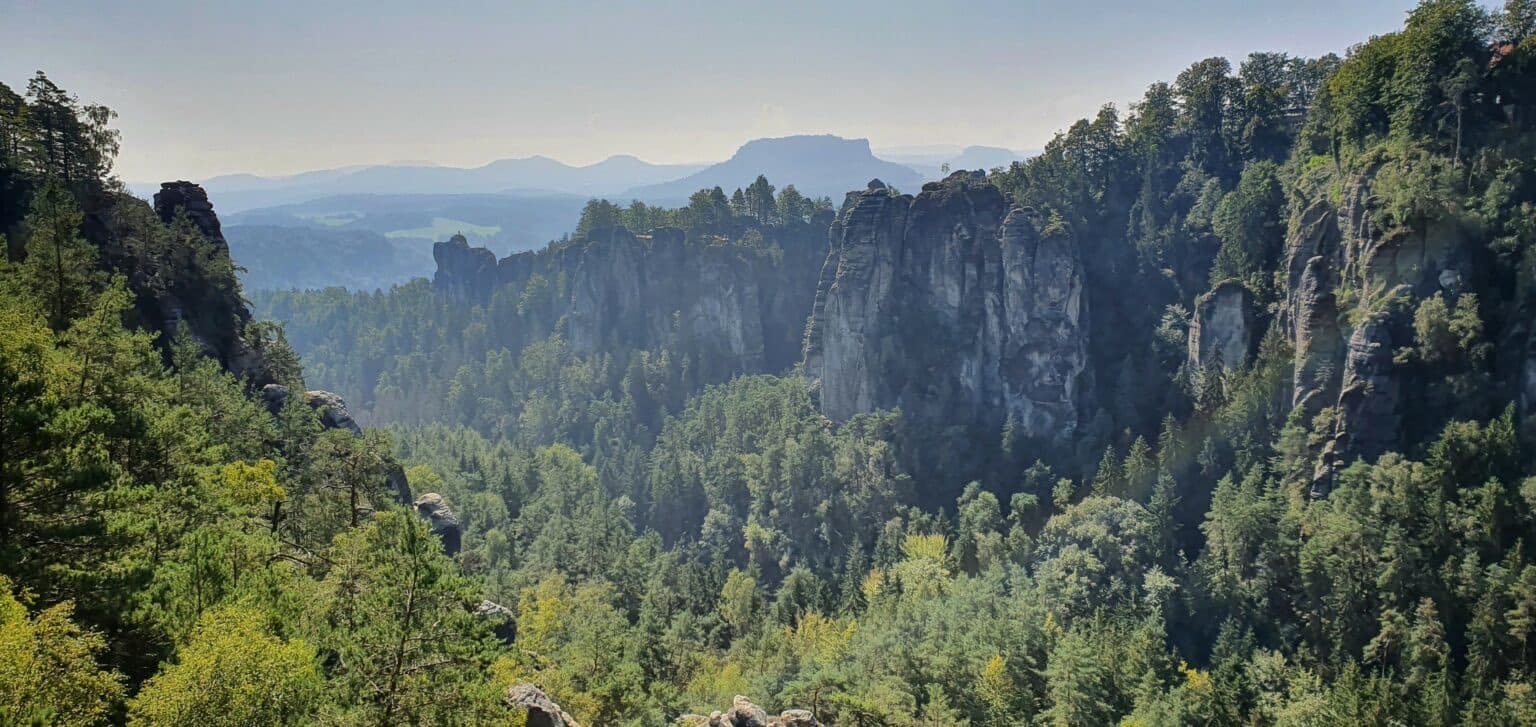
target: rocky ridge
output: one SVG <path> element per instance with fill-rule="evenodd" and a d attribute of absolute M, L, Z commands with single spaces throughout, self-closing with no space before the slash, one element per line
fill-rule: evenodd
<path fill-rule="evenodd" d="M 1286 275 L 1285 298 L 1281 301 L 1279 325 L 1294 348 L 1292 405 L 1307 422 L 1330 407 L 1334 413 L 1331 435 L 1318 452 L 1312 494 L 1320 498 L 1332 490 L 1337 472 L 1357 459 L 1371 460 L 1385 452 L 1400 448 L 1403 438 L 1405 392 L 1413 373 L 1396 354 L 1413 343 L 1411 305 L 1429 296 L 1458 294 L 1474 265 L 1468 233 L 1453 223 L 1431 219 L 1386 230 L 1379 227 L 1381 201 L 1372 189 L 1381 164 L 1370 162 L 1347 177 L 1337 200 L 1322 196 L 1301 206 L 1287 237 L 1283 266 Z"/>
<path fill-rule="evenodd" d="M 621 227 L 599 228 L 572 242 L 498 259 L 488 249 L 473 247 L 461 235 L 433 245 L 437 269 L 432 285 L 440 294 L 460 304 L 489 306 L 498 331 L 509 331 L 509 345 L 523 344 L 562 329 L 574 352 L 586 354 L 625 348 L 653 349 L 685 342 L 696 355 L 704 380 L 720 380 L 735 374 L 785 371 L 798 360 L 800 339 L 813 296 L 817 269 L 824 257 L 826 216 L 808 222 L 761 228 L 761 246 L 742 245 L 736 235 L 690 235 L 676 228 L 659 228 L 640 235 Z M 516 306 L 494 304 L 497 298 L 518 301 Z"/>
<path fill-rule="evenodd" d="M 837 420 L 882 408 L 900 408 L 909 416 L 940 422 L 998 423 L 1012 416 L 1025 436 L 1061 442 L 1074 436 L 1091 391 L 1085 270 L 1080 251 L 1065 227 L 1042 218 L 1031 210 L 1010 207 L 1000 190 L 980 172 L 956 172 L 941 182 L 926 184 L 917 196 L 898 194 L 876 179 L 862 192 L 849 194 L 831 229 L 831 249 L 823 269 L 805 340 L 805 369 L 827 414 Z"/>

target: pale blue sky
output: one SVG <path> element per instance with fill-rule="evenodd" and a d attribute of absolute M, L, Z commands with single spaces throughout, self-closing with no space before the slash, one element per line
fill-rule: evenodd
<path fill-rule="evenodd" d="M 748 138 L 815 132 L 870 138 L 875 148 L 941 144 L 987 144 L 1036 149 L 1066 125 L 1112 100 L 1123 107 L 1155 80 L 1168 79 L 1196 59 L 1216 55 L 1238 58 L 1257 49 L 1315 56 L 1397 28 L 1414 0 L 1137 1 L 1129 0 L 751 2 L 520 2 L 473 0 L 339 2 L 208 0 L 0 0 L 0 80 L 19 88 L 36 68 L 85 99 L 117 109 L 125 143 L 118 167 L 124 179 L 144 181 L 242 171 L 269 174 L 408 159 L 470 166 L 503 157 L 543 154 L 576 164 L 627 152 L 658 163 L 720 159 Z"/>

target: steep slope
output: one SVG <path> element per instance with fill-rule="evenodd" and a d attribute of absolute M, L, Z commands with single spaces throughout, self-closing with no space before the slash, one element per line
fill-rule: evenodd
<path fill-rule="evenodd" d="M 1065 442 L 1075 434 L 1091 388 L 1086 374 L 1088 330 L 1082 259 L 1072 238 L 1028 210 L 1011 208 L 999 190 L 978 173 L 956 172 L 942 182 L 926 184 L 917 196 L 897 195 L 877 180 L 865 192 L 850 194 L 832 229 L 832 243 L 806 339 L 806 373 L 818 384 L 823 409 L 836 420 L 881 408 L 898 408 L 920 420 L 941 423 L 999 424 L 1011 416 L 1027 437 Z"/>
<path fill-rule="evenodd" d="M 470 246 L 462 235 L 434 245 L 433 255 L 438 267 L 432 285 L 440 294 L 463 305 L 482 305 L 503 312 L 493 301 L 519 299 L 520 314 L 517 321 L 492 320 L 497 329 L 515 331 L 506 345 L 529 342 L 559 329 L 575 352 L 586 355 L 625 350 L 683 347 L 700 363 L 703 380 L 716 381 L 734 374 L 785 370 L 799 358 L 799 343 L 812 302 L 830 215 L 819 215 L 808 221 L 753 228 L 754 242 L 745 244 L 741 235 L 688 233 L 676 228 L 660 228 L 638 235 L 620 226 L 595 229 L 582 238 L 534 252 L 519 253 L 499 260 L 488 249 Z"/>

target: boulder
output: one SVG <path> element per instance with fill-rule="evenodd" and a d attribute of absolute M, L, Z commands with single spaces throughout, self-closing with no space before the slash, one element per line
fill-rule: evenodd
<path fill-rule="evenodd" d="M 766 712 L 741 695 L 735 695 L 731 709 L 724 714 L 722 719 L 732 727 L 768 727 L 769 719 Z"/>
<path fill-rule="evenodd" d="M 286 405 L 290 395 L 290 390 L 281 384 L 271 383 L 263 386 L 260 391 L 262 402 L 271 414 L 276 415 Z"/>
<path fill-rule="evenodd" d="M 762 709 L 743 696 L 737 694 L 730 709 L 724 712 L 716 711 L 707 716 L 695 714 L 685 714 L 674 723 L 680 727 L 821 727 L 819 723 L 810 711 L 801 709 L 786 710 L 776 717 L 771 717 Z"/>
<path fill-rule="evenodd" d="M 306 392 L 306 400 L 309 406 L 319 413 L 322 425 L 328 429 L 345 429 L 357 435 L 362 435 L 362 429 L 352 417 L 343 398 L 334 393 L 322 390 L 311 390 Z"/>
<path fill-rule="evenodd" d="M 482 600 L 475 608 L 474 613 L 477 618 L 490 624 L 494 635 L 505 644 L 510 645 L 515 641 L 516 632 L 515 614 L 509 609 L 499 604 L 489 600 Z"/>
<path fill-rule="evenodd" d="M 439 493 L 425 493 L 412 504 L 418 515 L 429 522 L 433 533 L 439 536 L 443 543 L 444 551 L 451 556 L 457 554 L 460 548 L 462 535 L 462 526 L 458 516 L 454 513 Z"/>
<path fill-rule="evenodd" d="M 529 684 L 517 684 L 508 688 L 504 700 L 510 708 L 526 712 L 526 727 L 582 727 L 579 723 L 536 686 Z"/>

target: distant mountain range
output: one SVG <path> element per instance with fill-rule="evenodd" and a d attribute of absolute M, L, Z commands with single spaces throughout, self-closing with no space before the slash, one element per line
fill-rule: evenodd
<path fill-rule="evenodd" d="M 877 158 L 872 153 L 867 139 L 847 139 L 830 135 L 817 135 L 753 140 L 744 145 L 729 159 L 674 181 L 637 187 L 626 192 L 622 198 L 634 198 L 653 203 L 679 204 L 697 190 L 718 186 L 728 192 L 748 185 L 760 174 L 780 188 L 792 184 L 807 196 L 828 196 L 840 201 L 845 192 L 864 189 L 871 179 L 877 178 L 901 190 L 915 192 L 924 180 L 922 173 L 914 168 Z"/>
<path fill-rule="evenodd" d="M 479 194 L 528 193 L 538 196 L 560 193 L 587 196 L 606 194 L 636 186 L 675 179 L 703 169 L 702 164 L 652 164 L 631 156 L 620 155 L 586 166 L 572 166 L 544 156 L 498 160 L 479 167 L 467 168 L 409 163 L 318 170 L 284 177 L 263 177 L 247 174 L 236 174 L 213 177 L 200 182 L 220 211 L 228 213 L 310 201 L 337 195 L 376 194 Z M 157 185 L 133 185 L 136 192 L 152 194 Z"/>
<path fill-rule="evenodd" d="M 946 163 L 951 170 L 990 170 L 999 167 L 1005 167 L 1016 161 L 1020 161 L 1031 155 L 1000 147 L 974 146 L 960 148 L 941 148 L 905 151 L 901 150 L 876 151 L 876 156 L 914 168 L 926 179 L 936 179 L 944 176 L 943 169 Z"/>
<path fill-rule="evenodd" d="M 862 188 L 875 177 L 899 189 L 916 191 L 922 182 L 940 177 L 943 163 L 954 169 L 990 169 L 1024 157 L 1014 151 L 995 147 L 926 147 L 915 150 L 897 150 L 882 156 L 871 152 L 869 141 L 826 135 L 807 135 L 749 141 L 729 159 L 715 164 L 653 164 L 629 155 L 618 155 L 587 166 L 574 166 L 543 156 L 498 160 L 478 167 L 466 168 L 411 161 L 316 170 L 287 176 L 266 177 L 249 174 L 220 175 L 200 181 L 219 210 L 225 214 L 307 202 L 340 195 L 493 194 L 546 197 L 556 194 L 609 198 L 623 203 L 636 198 L 654 204 L 679 204 L 699 188 L 720 186 L 728 192 L 747 185 L 761 173 L 778 187 L 794 184 L 803 194 L 839 198 L 848 191 Z M 140 196 L 148 196 L 158 189 L 158 183 L 129 185 Z"/>
<path fill-rule="evenodd" d="M 945 164 L 952 170 L 994 168 L 1024 157 L 1001 147 L 926 147 L 873 153 L 869 141 L 822 134 L 753 140 L 742 146 L 730 159 L 714 164 L 652 164 L 631 156 L 615 156 L 588 166 L 572 166 L 543 156 L 499 160 L 472 169 L 410 162 L 316 170 L 277 178 L 235 173 L 201 181 L 225 221 L 234 259 L 246 268 L 245 283 L 252 289 L 335 286 L 366 290 L 430 274 L 430 244 L 459 233 L 501 255 L 540 247 L 573 231 L 586 200 L 600 196 L 623 204 L 634 198 L 656 205 L 681 206 L 698 189 L 719 186 L 728 193 L 748 186 L 761 173 L 780 190 L 791 184 L 808 197 L 827 196 L 840 205 L 846 192 L 863 189 L 876 177 L 899 191 L 917 193 L 924 182 L 940 178 Z M 129 185 L 140 196 L 150 197 L 160 185 Z"/>

